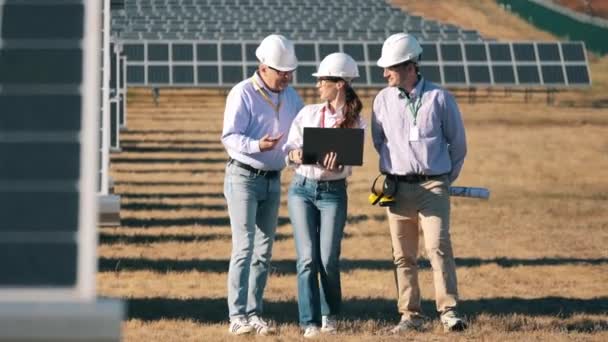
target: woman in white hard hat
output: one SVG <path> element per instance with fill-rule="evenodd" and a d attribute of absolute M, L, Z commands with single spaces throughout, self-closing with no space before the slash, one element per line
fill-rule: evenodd
<path fill-rule="evenodd" d="M 342 53 L 333 53 L 324 58 L 317 71 L 313 76 L 317 77 L 317 87 L 322 103 L 306 106 L 298 113 L 291 126 L 287 141 L 283 148 L 288 154 L 289 163 L 295 166 L 295 175 L 290 187 L 288 197 L 288 206 L 290 218 L 293 225 L 297 256 L 297 272 L 299 319 L 301 325 L 304 330 L 304 337 L 311 338 L 321 333 L 335 333 L 337 326 L 336 315 L 339 314 L 341 303 L 341 290 L 339 261 L 342 237 L 347 215 L 347 198 L 346 179 L 351 173 L 351 167 L 337 165 L 335 152 L 325 155 L 324 162 L 317 165 L 302 165 L 303 127 L 346 128 L 364 128 L 365 125 L 360 116 L 362 104 L 349 81 L 359 76 L 357 64 L 349 55 Z"/>

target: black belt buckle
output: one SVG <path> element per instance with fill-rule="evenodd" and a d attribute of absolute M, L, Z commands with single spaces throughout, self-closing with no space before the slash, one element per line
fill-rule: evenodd
<path fill-rule="evenodd" d="M 250 172 L 257 176 L 260 176 L 268 178 L 272 178 L 278 175 L 278 171 L 270 170 L 264 170 L 258 169 L 234 159 L 229 159 L 229 163 L 233 164 Z"/>

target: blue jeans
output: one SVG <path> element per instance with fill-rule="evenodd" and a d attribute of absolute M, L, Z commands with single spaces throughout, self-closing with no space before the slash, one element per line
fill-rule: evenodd
<path fill-rule="evenodd" d="M 263 310 L 262 298 L 266 283 L 278 218 L 278 211 L 280 203 L 280 175 L 272 178 L 258 175 L 233 164 L 228 164 L 226 168 L 224 186 L 224 194 L 226 198 L 230 219 L 232 238 L 232 250 L 228 276 L 228 307 L 231 320 L 235 318 L 261 314 Z"/>
<path fill-rule="evenodd" d="M 345 180 L 329 181 L 317 181 L 296 174 L 289 189 L 288 200 L 289 215 L 293 226 L 297 257 L 297 270 L 298 302 L 300 325 L 305 326 L 311 324 L 320 324 L 322 315 L 335 315 L 339 313 L 341 304 L 341 293 L 340 270 L 339 262 L 342 237 L 347 215 L 347 193 Z"/>

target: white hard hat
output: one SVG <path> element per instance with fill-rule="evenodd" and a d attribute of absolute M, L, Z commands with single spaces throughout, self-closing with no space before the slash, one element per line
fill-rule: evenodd
<path fill-rule="evenodd" d="M 411 60 L 417 60 L 422 52 L 422 48 L 416 38 L 411 35 L 403 33 L 392 34 L 389 38 L 387 38 L 383 44 L 381 58 L 377 61 L 377 65 L 384 68 L 399 64 Z"/>
<path fill-rule="evenodd" d="M 359 77 L 358 66 L 352 57 L 344 53 L 339 52 L 327 55 L 321 62 L 317 72 L 311 75 L 315 77 L 338 77 L 349 81 L 354 78 Z"/>
<path fill-rule="evenodd" d="M 272 34 L 263 39 L 255 52 L 256 56 L 261 63 L 281 71 L 294 71 L 297 67 L 297 60 L 293 43 L 282 35 Z"/>

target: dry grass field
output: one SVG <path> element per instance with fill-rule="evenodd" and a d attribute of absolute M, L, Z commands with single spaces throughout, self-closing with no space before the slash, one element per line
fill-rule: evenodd
<path fill-rule="evenodd" d="M 420 260 L 423 307 L 430 319 L 423 332 L 407 334 L 406 339 L 417 341 L 481 340 L 486 341 L 533 341 L 608 340 L 608 108 L 608 58 L 591 57 L 594 87 L 587 91 L 557 94 L 555 106 L 548 106 L 543 95 L 537 94 L 525 103 L 522 94 L 485 93 L 473 104 L 459 96 L 468 136 L 469 153 L 458 184 L 489 187 L 493 193 L 489 201 L 453 198 L 452 230 L 461 298 L 461 310 L 471 322 L 471 329 L 461 334 L 443 334 L 435 313 L 430 265 L 423 255 Z M 229 222 L 222 191 L 226 154 L 220 142 L 224 95 L 218 90 L 161 90 L 160 106 L 155 106 L 147 89 L 130 89 L 128 129 L 122 136 L 122 152 L 112 156 L 111 173 L 122 202 L 121 227 L 100 229 L 98 295 L 122 299 L 129 305 L 122 335 L 126 341 L 288 341 L 302 339 L 297 324 L 295 252 L 285 201 L 291 170 L 283 173 L 284 192 L 272 267 L 265 298 L 267 315 L 279 323 L 280 335 L 267 338 L 257 337 L 231 338 L 227 333 L 226 278 L 231 247 Z M 349 218 L 342 250 L 344 308 L 340 323 L 342 333 L 319 340 L 358 341 L 396 341 L 405 338 L 385 334 L 385 329 L 398 321 L 388 225 L 383 210 L 367 203 L 370 182 L 377 173 L 377 157 L 368 138 L 364 166 L 356 169 L 349 182 Z M 456 0 L 448 2 L 400 1 L 417 13 L 479 30 L 483 34 L 504 39 L 555 39 L 515 18 L 504 18 L 493 2 Z M 364 117 L 369 121 L 371 98 L 365 97 Z M 481 19 L 466 22 L 467 10 Z"/>

